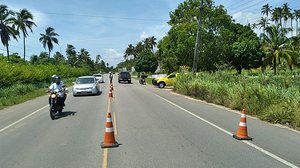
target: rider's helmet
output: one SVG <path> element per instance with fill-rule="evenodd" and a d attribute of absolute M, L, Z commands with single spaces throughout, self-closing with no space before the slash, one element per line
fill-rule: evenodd
<path fill-rule="evenodd" d="M 56 75 L 52 75 L 52 83 L 55 83 L 59 84 L 60 82 L 60 76 Z"/>
<path fill-rule="evenodd" d="M 56 76 L 56 82 L 58 85 L 61 81 L 61 80 L 60 76 Z"/>
<path fill-rule="evenodd" d="M 52 83 L 55 83 L 56 81 L 56 76 L 58 75 L 52 75 L 51 78 Z"/>

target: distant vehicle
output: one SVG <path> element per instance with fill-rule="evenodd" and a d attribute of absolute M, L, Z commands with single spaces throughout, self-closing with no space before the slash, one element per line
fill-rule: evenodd
<path fill-rule="evenodd" d="M 100 94 L 101 90 L 100 91 L 100 86 L 97 81 L 95 77 L 93 76 L 83 76 L 78 78 L 77 79 L 75 83 L 74 81 L 73 92 L 73 96 L 84 95 L 93 95 Z"/>
<path fill-rule="evenodd" d="M 178 73 L 172 73 L 168 75 L 168 76 L 160 78 L 158 78 L 151 82 L 156 85 L 160 88 L 164 88 L 166 86 L 171 86 L 173 85 L 175 80 L 178 75 Z"/>
<path fill-rule="evenodd" d="M 127 71 L 122 71 L 124 72 L 120 72 L 118 78 L 118 82 L 120 83 L 122 81 L 128 81 L 126 82 L 131 83 L 131 74 Z"/>
<path fill-rule="evenodd" d="M 101 74 L 93 74 L 93 75 L 96 79 L 98 83 L 104 83 L 103 75 Z"/>

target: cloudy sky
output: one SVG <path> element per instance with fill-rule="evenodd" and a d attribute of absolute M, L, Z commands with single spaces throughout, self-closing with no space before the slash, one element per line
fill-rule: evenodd
<path fill-rule="evenodd" d="M 65 55 L 65 51 L 67 44 L 73 44 L 78 52 L 82 48 L 87 49 L 90 53 L 93 60 L 97 54 L 100 54 L 103 60 L 114 66 L 121 61 L 123 61 L 123 54 L 129 43 L 135 44 L 147 37 L 154 36 L 160 40 L 170 28 L 166 23 L 169 19 L 169 12 L 175 10 L 179 3 L 183 2 L 183 0 L 111 0 L 107 1 L 101 0 L 16 0 L 0 0 L 0 3 L 6 5 L 11 9 L 15 11 L 25 8 L 32 12 L 34 16 L 34 20 L 37 25 L 27 39 L 27 59 L 34 54 L 38 54 L 42 51 L 46 51 L 39 41 L 40 33 L 44 33 L 45 29 L 51 25 L 59 35 L 59 46 L 55 46 L 52 54 L 58 51 Z M 269 3 L 273 7 L 280 6 L 287 1 L 292 9 L 300 8 L 300 0 L 216 0 L 215 5 L 224 5 L 229 14 L 238 22 L 244 24 L 256 22 L 261 16 L 260 11 L 262 5 Z M 16 52 L 22 55 L 23 51 L 22 39 L 20 42 L 13 41 L 9 44 L 11 52 Z M 5 48 L 0 43 L 0 51 L 6 55 Z"/>

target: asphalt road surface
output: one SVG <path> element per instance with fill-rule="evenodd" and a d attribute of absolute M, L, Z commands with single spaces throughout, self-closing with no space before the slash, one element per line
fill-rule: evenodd
<path fill-rule="evenodd" d="M 62 117 L 54 121 L 50 119 L 46 95 L 0 111 L 0 168 L 94 168 L 98 167 L 109 168 L 170 168 L 235 167 L 263 167 L 267 168 L 284 167 L 300 167 L 300 133 L 289 129 L 272 125 L 247 116 L 248 133 L 254 141 L 240 141 L 231 137 L 236 131 L 240 117 L 239 113 L 217 106 L 188 98 L 174 93 L 169 89 L 159 89 L 150 85 L 141 85 L 134 79 L 132 84 L 123 83 L 119 84 L 114 76 L 114 83 L 113 100 L 108 104 L 108 93 L 109 85 L 106 78 L 106 83 L 102 84 L 102 95 L 74 97 L 69 93 Z M 116 140 L 121 144 L 118 148 L 101 149 L 100 144 L 103 140 L 107 111 L 112 111 Z"/>

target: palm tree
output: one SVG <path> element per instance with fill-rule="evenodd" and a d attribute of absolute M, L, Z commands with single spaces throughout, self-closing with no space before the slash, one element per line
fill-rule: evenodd
<path fill-rule="evenodd" d="M 73 67 L 74 67 L 77 61 L 76 51 L 74 46 L 70 44 L 67 44 L 66 52 L 67 60 L 68 64 Z"/>
<path fill-rule="evenodd" d="M 13 18 L 14 12 L 10 10 L 9 10 L 7 6 L 5 5 L 0 5 L 0 32 L 1 40 L 2 44 L 6 47 L 7 53 L 7 57 L 9 62 L 10 61 L 9 56 L 9 42 L 11 39 L 11 37 L 16 40 L 17 40 L 18 32 L 19 31 L 15 30 L 13 24 L 15 20 L 14 16 Z"/>
<path fill-rule="evenodd" d="M 151 45 L 151 47 L 152 51 L 154 47 L 156 47 L 157 44 L 156 39 L 154 36 L 151 36 L 149 40 Z"/>
<path fill-rule="evenodd" d="M 272 15 L 272 21 L 274 21 L 277 26 L 279 21 L 279 24 L 282 28 L 282 21 L 281 23 L 282 15 L 282 11 L 280 7 L 277 7 L 273 10 Z"/>
<path fill-rule="evenodd" d="M 125 51 L 124 56 L 125 59 L 129 59 L 127 58 L 131 55 L 135 56 L 133 57 L 136 58 L 135 47 L 131 44 L 129 44 Z"/>
<path fill-rule="evenodd" d="M 137 54 L 137 55 L 143 51 L 144 51 L 145 47 L 143 43 L 142 42 L 138 42 L 135 48 L 135 54 Z"/>
<path fill-rule="evenodd" d="M 256 25 L 259 25 L 259 29 L 263 28 L 263 33 L 265 33 L 265 30 L 269 23 L 268 22 L 267 18 L 263 17 L 262 16 L 260 20 L 258 20 L 258 24 Z"/>
<path fill-rule="evenodd" d="M 43 45 L 44 48 L 48 47 L 49 55 L 48 54 L 48 59 L 50 59 L 50 52 L 52 51 L 53 47 L 53 42 L 59 45 L 58 43 L 58 39 L 54 36 L 59 36 L 58 34 L 53 31 L 55 31 L 54 28 L 50 27 L 49 27 L 45 30 L 45 34 L 40 34 L 41 36 L 39 40 Z"/>
<path fill-rule="evenodd" d="M 22 31 L 23 35 L 23 41 L 24 55 L 24 61 L 26 56 L 25 47 L 25 39 L 28 35 L 27 28 L 32 32 L 32 26 L 36 26 L 36 24 L 31 20 L 33 20 L 33 16 L 27 9 L 23 9 L 19 11 L 21 12 L 17 12 L 16 15 L 17 17 L 14 24 L 17 28 L 18 33 L 19 32 Z"/>
<path fill-rule="evenodd" d="M 64 57 L 60 52 L 56 52 L 53 57 L 56 63 L 57 64 L 61 64 L 65 62 L 65 58 Z"/>
<path fill-rule="evenodd" d="M 270 13 L 271 15 L 272 9 L 271 10 L 272 6 L 271 6 L 267 3 L 267 4 L 262 6 L 261 12 L 264 16 L 264 13 L 267 17 L 267 21 L 270 19 L 268 17 Z"/>
<path fill-rule="evenodd" d="M 146 37 L 143 41 L 145 50 L 146 49 L 147 50 L 151 50 L 152 45 L 151 45 L 149 36 L 147 39 Z"/>
<path fill-rule="evenodd" d="M 299 31 L 298 28 L 298 22 L 300 18 L 300 9 L 296 10 L 294 10 L 294 14 L 296 22 L 296 36 L 297 36 Z"/>
<path fill-rule="evenodd" d="M 273 25 L 266 28 L 266 33 L 262 34 L 263 40 L 264 38 L 263 46 L 263 50 L 265 53 L 267 57 L 264 61 L 269 64 L 273 64 L 274 75 L 275 73 L 276 75 L 276 70 L 278 62 L 279 63 L 281 63 L 281 58 L 283 58 L 287 63 L 290 69 L 292 70 L 292 65 L 295 64 L 296 57 L 299 56 L 299 53 L 294 51 L 290 50 L 287 48 L 289 40 L 286 36 L 287 32 L 287 30 L 283 28 L 278 25 Z"/>
<path fill-rule="evenodd" d="M 284 3 L 281 9 L 282 9 L 282 15 L 284 22 L 284 26 L 286 29 L 287 20 L 288 20 L 290 16 L 290 12 L 291 8 L 290 10 L 288 3 Z"/>

